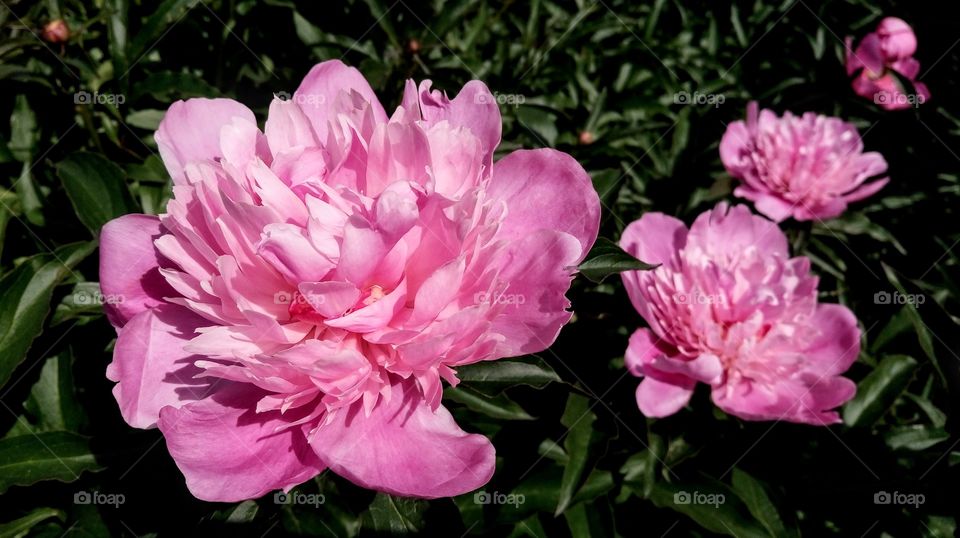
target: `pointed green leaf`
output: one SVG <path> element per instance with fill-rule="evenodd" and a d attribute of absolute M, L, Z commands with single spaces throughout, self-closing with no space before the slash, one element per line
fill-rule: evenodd
<path fill-rule="evenodd" d="M 657 265 L 648 264 L 637 259 L 622 249 L 615 243 L 605 238 L 599 238 L 584 261 L 578 267 L 579 272 L 590 280 L 598 283 L 603 281 L 607 276 L 626 271 L 655 269 Z"/>
<path fill-rule="evenodd" d="M 44 321 L 49 311 L 54 288 L 71 271 L 73 267 L 94 250 L 95 243 L 85 242 L 68 244 L 57 249 L 53 254 L 37 255 L 23 262 L 16 268 L 0 278 L 0 386 L 5 385 L 15 369 L 24 359 L 33 340 L 41 333 Z"/>
<path fill-rule="evenodd" d="M 866 427 L 871 425 L 890 408 L 908 384 L 917 365 L 917 361 L 907 355 L 891 355 L 883 359 L 872 372 L 859 383 L 856 394 L 843 408 L 843 421 L 850 426 Z"/>
<path fill-rule="evenodd" d="M 6 492 L 8 488 L 15 485 L 24 486 L 47 480 L 58 480 L 64 482 L 76 481 L 84 471 L 93 471 L 101 468 L 90 449 L 89 440 L 85 437 L 70 432 L 43 432 L 43 433 L 0 439 L 0 493 Z"/>
<path fill-rule="evenodd" d="M 95 235 L 99 234 L 100 228 L 109 221 L 119 216 L 137 211 L 125 181 L 124 171 L 101 155 L 87 152 L 78 152 L 71 155 L 57 165 L 57 172 L 80 221 Z"/>

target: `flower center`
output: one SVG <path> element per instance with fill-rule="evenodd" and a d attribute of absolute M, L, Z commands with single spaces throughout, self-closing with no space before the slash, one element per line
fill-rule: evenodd
<path fill-rule="evenodd" d="M 365 293 L 362 299 L 362 303 L 364 306 L 368 306 L 376 302 L 381 299 L 386 295 L 382 287 L 378 285 L 373 285 L 368 288 Z"/>

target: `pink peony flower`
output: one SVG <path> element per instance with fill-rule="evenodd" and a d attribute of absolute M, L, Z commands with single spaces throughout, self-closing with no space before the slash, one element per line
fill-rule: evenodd
<path fill-rule="evenodd" d="M 865 184 L 868 179 L 884 173 L 888 167 L 884 158 L 877 152 L 863 152 L 863 143 L 855 126 L 840 119 L 807 112 L 798 117 L 788 112 L 781 117 L 766 109 L 758 112 L 757 102 L 748 105 L 747 121 L 735 121 L 727 127 L 719 147 L 721 159 L 728 172 L 743 183 L 734 190 L 734 195 L 753 201 L 758 211 L 779 223 L 792 215 L 797 220 L 830 219 L 843 213 L 849 203 L 866 198 L 878 191 L 889 181 L 887 177 Z"/>
<path fill-rule="evenodd" d="M 930 98 L 930 93 L 926 85 L 916 80 L 920 69 L 920 63 L 912 57 L 917 47 L 917 39 L 911 27 L 903 20 L 893 17 L 882 19 L 875 31 L 864 37 L 854 51 L 853 46 L 853 39 L 848 37 L 846 41 L 846 67 L 848 76 L 854 76 L 852 86 L 857 95 L 871 99 L 885 110 L 898 110 L 920 105 Z M 913 87 L 912 91 L 904 86 L 899 78 L 909 80 Z"/>
<path fill-rule="evenodd" d="M 635 393 L 640 411 L 649 418 L 671 415 L 687 404 L 698 381 L 711 386 L 713 402 L 725 412 L 750 420 L 782 420 L 819 425 L 840 422 L 835 408 L 854 396 L 855 383 L 841 376 L 859 355 L 860 334 L 855 316 L 843 305 L 817 303 L 817 278 L 809 273 L 810 261 L 804 257 L 789 258 L 787 239 L 774 223 L 750 213 L 745 206 L 728 207 L 722 204 L 698 217 L 689 230 L 681 221 L 661 213 L 649 213 L 628 226 L 621 239 L 622 248 L 646 262 L 663 264 L 654 270 L 622 273 L 623 282 L 634 306 L 651 328 L 634 331 L 625 355 L 627 366 L 632 375 L 644 377 Z"/>
<path fill-rule="evenodd" d="M 463 432 L 441 403 L 442 379 L 455 386 L 457 366 L 544 350 L 571 316 L 565 296 L 575 267 L 596 240 L 600 202 L 585 171 L 568 155 L 548 149 L 515 152 L 493 164 L 502 126 L 496 101 L 482 82 L 470 81 L 452 101 L 425 81 L 418 88 L 409 80 L 401 104 L 389 118 L 361 73 L 334 60 L 314 66 L 290 101 L 274 99 L 262 133 L 251 110 L 229 99 L 193 99 L 172 104 L 155 136 L 175 192 L 162 216 L 128 215 L 106 224 L 101 235 L 101 284 L 104 292 L 125 298 L 106 310 L 119 335 L 108 374 L 125 421 L 138 428 L 158 426 L 193 495 L 209 501 L 236 501 L 295 486 L 327 468 L 361 486 L 399 495 L 431 498 L 461 494 L 487 483 L 495 469 L 494 448 L 485 436 Z"/>

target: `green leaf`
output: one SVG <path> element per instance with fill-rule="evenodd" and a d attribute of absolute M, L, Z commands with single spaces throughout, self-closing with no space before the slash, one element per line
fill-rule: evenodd
<path fill-rule="evenodd" d="M 123 171 L 101 155 L 87 152 L 76 152 L 57 165 L 57 172 L 70 199 L 78 218 L 96 236 L 104 224 L 119 216 L 137 211 L 126 184 Z"/>
<path fill-rule="evenodd" d="M 144 109 L 130 113 L 126 118 L 126 123 L 131 126 L 151 131 L 157 130 L 166 111 L 154 109 Z"/>
<path fill-rule="evenodd" d="M 35 114 L 25 94 L 19 94 L 16 98 L 10 120 L 11 136 L 8 145 L 9 150 L 17 160 L 26 163 L 30 162 L 34 153 L 39 137 Z"/>
<path fill-rule="evenodd" d="M 215 521 L 221 521 L 225 523 L 236 524 L 243 524 L 252 522 L 256 517 L 259 507 L 255 501 L 251 500 L 247 500 L 223 510 L 219 510 L 213 513 L 211 519 Z"/>
<path fill-rule="evenodd" d="M 931 427 L 924 425 L 911 425 L 892 429 L 885 434 L 885 443 L 893 450 L 923 451 L 949 439 L 950 435 L 943 427 Z"/>
<path fill-rule="evenodd" d="M 444 397 L 464 405 L 472 410 L 494 418 L 509 420 L 535 420 L 520 405 L 505 395 L 489 396 L 464 386 L 456 388 L 447 388 L 444 392 Z"/>
<path fill-rule="evenodd" d="M 176 99 L 184 99 L 192 97 L 217 97 L 221 92 L 202 78 L 191 73 L 167 71 L 148 74 L 143 81 L 137 83 L 133 88 L 132 103 L 142 96 L 148 95 L 161 102 L 166 102 Z"/>
<path fill-rule="evenodd" d="M 733 492 L 720 483 L 712 484 L 673 484 L 665 482 L 657 482 L 650 494 L 655 506 L 669 508 L 689 517 L 702 527 L 714 533 L 742 538 L 764 536 L 768 536 L 763 527 L 756 522 L 745 506 Z"/>
<path fill-rule="evenodd" d="M 587 478 L 582 486 L 577 492 L 570 504 L 572 506 L 591 501 L 605 494 L 613 489 L 615 485 L 613 475 L 610 471 L 594 469 Z"/>
<path fill-rule="evenodd" d="M 917 365 L 917 361 L 911 357 L 904 355 L 892 355 L 884 358 L 871 373 L 866 376 L 858 385 L 856 395 L 843 407 L 843 418 L 845 423 L 851 426 L 865 427 L 871 425 L 890 408 L 908 384 Z"/>
<path fill-rule="evenodd" d="M 751 514 L 770 532 L 771 536 L 779 537 L 788 535 L 786 527 L 775 505 L 770 499 L 761 483 L 745 472 L 738 468 L 734 468 L 732 475 L 732 485 L 734 490 L 744 503 Z"/>
<path fill-rule="evenodd" d="M 16 368 L 24 359 L 33 340 L 41 333 L 44 321 L 49 311 L 54 288 L 79 262 L 94 250 L 95 244 L 91 242 L 69 244 L 61 247 L 52 254 L 37 255 L 28 259 L 0 279 L 0 386 L 5 385 Z"/>
<path fill-rule="evenodd" d="M 935 354 L 933 342 L 931 334 L 928 328 L 922 319 L 915 304 L 908 300 L 904 306 L 905 313 L 913 324 L 916 332 L 920 346 L 938 373 L 943 383 L 947 384 L 945 375 Z M 899 281 L 891 267 L 884 263 L 882 265 L 885 273 L 889 281 L 903 297 L 911 297 L 906 291 L 904 287 Z M 921 294 L 916 297 L 922 297 Z"/>
<path fill-rule="evenodd" d="M 150 45 L 163 34 L 167 27 L 179 21 L 199 0 L 167 0 L 161 3 L 158 7 L 139 29 L 130 44 L 128 55 L 135 62 L 139 61 L 140 57 L 146 49 Z M 116 73 L 119 78 L 124 73 Z"/>
<path fill-rule="evenodd" d="M 556 124 L 557 118 L 556 114 L 540 107 L 528 106 L 519 106 L 517 110 L 517 118 L 520 124 L 528 130 L 543 147 L 555 147 L 558 134 L 558 129 Z"/>
<path fill-rule="evenodd" d="M 51 518 L 55 518 L 64 521 L 66 516 L 62 511 L 52 508 L 47 507 L 35 509 L 25 516 L 9 522 L 0 524 L 0 537 L 9 538 L 17 538 L 26 536 L 33 527 L 41 522 Z"/>
<path fill-rule="evenodd" d="M 109 15 L 108 25 L 109 43 L 109 49 L 113 65 L 113 70 L 116 76 L 121 76 L 127 72 L 129 63 L 127 52 L 128 37 L 127 32 L 127 19 L 128 5 L 127 0 L 111 0 L 104 5 Z"/>
<path fill-rule="evenodd" d="M 19 211 L 19 199 L 15 194 L 9 191 L 0 189 L 0 255 L 2 255 L 5 242 L 7 226 L 11 218 L 17 215 Z"/>
<path fill-rule="evenodd" d="M 639 260 L 622 249 L 614 242 L 605 238 L 599 238 L 585 259 L 578 268 L 579 272 L 591 281 L 601 283 L 608 275 L 635 270 L 650 270 L 659 266 L 652 265 Z"/>
<path fill-rule="evenodd" d="M 657 473 L 661 462 L 666 455 L 666 446 L 662 436 L 648 432 L 647 441 L 647 448 L 631 456 L 620 469 L 623 479 L 624 485 L 638 492 L 648 498 L 656 481 Z"/>
<path fill-rule="evenodd" d="M 561 380 L 554 370 L 539 357 L 532 355 L 518 359 L 491 361 L 485 361 L 457 368 L 457 374 L 463 385 L 479 391 L 489 395 L 495 395 L 512 386 L 525 385 L 540 389 L 552 382 L 560 382 Z"/>
<path fill-rule="evenodd" d="M 398 47 L 402 47 L 397 33 L 392 23 L 393 17 L 388 16 L 388 12 L 396 7 L 396 3 L 392 3 L 389 9 L 381 0 L 364 0 L 368 6 L 374 21 L 378 24 L 393 44 Z"/>
<path fill-rule="evenodd" d="M 423 513 L 427 506 L 426 501 L 416 499 L 395 497 L 384 493 L 378 493 L 364 515 L 364 523 L 372 532 L 390 534 L 404 534 L 420 532 L 424 528 Z"/>
<path fill-rule="evenodd" d="M 24 406 L 26 413 L 30 420 L 21 417 L 6 435 L 8 437 L 51 431 L 76 431 L 82 422 L 82 411 L 74 392 L 72 368 L 73 358 L 69 350 L 47 359 L 42 368 L 39 379 L 33 386 Z"/>
<path fill-rule="evenodd" d="M 12 485 L 27 486 L 44 480 L 58 480 L 64 482 L 76 481 L 84 471 L 93 471 L 101 469 L 90 449 L 88 438 L 73 433 L 65 432 L 43 432 L 43 433 L 0 439 L 0 493 L 5 493 Z"/>
<path fill-rule="evenodd" d="M 555 515 L 558 516 L 566 510 L 574 496 L 588 468 L 588 462 L 591 457 L 590 450 L 595 441 L 593 424 L 596 420 L 596 415 L 592 412 L 589 398 L 572 392 L 568 397 L 566 407 L 561 422 L 568 430 L 563 444 L 568 457 L 568 463 L 564 468 Z"/>
<path fill-rule="evenodd" d="M 50 323 L 51 327 L 72 320 L 77 320 L 82 324 L 89 320 L 101 317 L 104 312 L 103 305 L 107 300 L 114 301 L 118 299 L 112 297 L 108 299 L 103 296 L 98 282 L 79 282 L 74 287 L 71 293 L 67 294 L 57 306 Z"/>
<path fill-rule="evenodd" d="M 16 181 L 15 188 L 22 213 L 26 216 L 29 223 L 41 227 L 45 225 L 45 217 L 43 213 L 43 202 L 41 198 L 41 194 L 34 179 L 31 165 L 29 161 L 23 161 L 21 169 L 21 174 Z"/>

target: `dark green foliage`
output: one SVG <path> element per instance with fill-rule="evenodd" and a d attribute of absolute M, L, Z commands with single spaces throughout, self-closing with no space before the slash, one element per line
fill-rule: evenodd
<path fill-rule="evenodd" d="M 947 536 L 953 534 L 960 481 L 957 414 L 960 391 L 960 174 L 957 15 L 918 1 L 713 0 L 435 1 L 346 0 L 342 2 L 179 0 L 6 0 L 0 7 L 0 428 L 0 536 L 122 535 L 343 536 L 413 533 L 442 536 L 708 536 Z M 273 94 L 292 91 L 314 63 L 338 57 L 362 70 L 390 110 L 398 103 L 405 78 L 429 79 L 452 95 L 469 79 L 483 79 L 499 99 L 504 125 L 500 157 L 515 148 L 552 146 L 571 154 L 589 171 L 604 204 L 601 238 L 582 271 L 600 284 L 577 277 L 569 295 L 576 314 L 553 347 L 537 356 L 461 368 L 462 384 L 443 398 L 464 429 L 489 435 L 497 448 L 497 472 L 483 492 L 506 502 L 481 503 L 475 494 L 430 501 L 401 499 L 366 491 L 328 472 L 295 490 L 326 499 L 319 507 L 275 503 L 272 495 L 233 505 L 204 503 L 191 497 L 157 430 L 137 431 L 123 423 L 104 374 L 116 334 L 97 309 L 77 297 L 96 297 L 98 274 L 94 242 L 102 223 L 125 212 L 162 213 L 171 188 L 151 134 L 172 101 L 197 96 L 231 96 L 253 108 L 262 122 Z M 642 324 L 614 272 L 639 266 L 615 247 L 623 227 L 646 211 L 662 211 L 688 221 L 732 194 L 733 185 L 720 163 L 717 146 L 727 124 L 741 118 L 750 99 L 772 109 L 834 114 L 858 123 L 867 149 L 882 152 L 890 165 L 891 184 L 835 221 L 784 224 L 795 254 L 811 257 L 824 301 L 845 303 L 857 313 L 864 333 L 863 352 L 849 374 L 861 391 L 841 412 L 848 424 L 828 428 L 742 421 L 714 410 L 707 391 L 698 391 L 689 407 L 671 418 L 648 422 L 633 401 L 637 382 L 622 366 L 629 333 Z M 917 109 L 887 113 L 851 92 L 843 67 L 843 37 L 864 35 L 884 15 L 902 16 L 918 31 L 921 74 L 934 99 Z M 63 45 L 39 40 L 44 23 L 65 18 L 74 35 Z M 879 504 L 884 494 L 923 495 L 923 503 Z M 73 502 L 78 494 L 114 495 L 115 504 Z M 922 296 L 920 305 L 884 299 Z"/>

